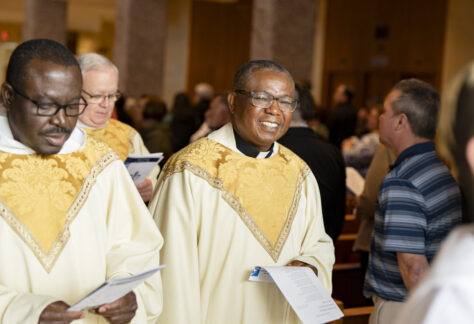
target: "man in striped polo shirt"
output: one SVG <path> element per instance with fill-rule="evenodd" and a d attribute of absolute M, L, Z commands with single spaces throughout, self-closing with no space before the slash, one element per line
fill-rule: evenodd
<path fill-rule="evenodd" d="M 436 154 L 433 139 L 435 135 L 439 104 L 439 94 L 431 85 L 416 79 L 402 80 L 391 90 L 384 103 L 384 111 L 380 118 L 380 140 L 393 151 L 397 159 L 380 187 L 376 210 L 369 262 L 364 288 L 364 296 L 373 298 L 375 307 L 369 323 L 385 324 L 394 322 L 399 308 L 410 290 L 420 281 L 444 238 L 453 227 L 461 222 L 461 201 L 459 189 L 449 170 L 440 160 Z"/>

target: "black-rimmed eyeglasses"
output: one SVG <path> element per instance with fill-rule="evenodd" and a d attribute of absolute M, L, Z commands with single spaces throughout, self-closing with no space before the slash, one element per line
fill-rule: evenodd
<path fill-rule="evenodd" d="M 32 99 L 25 94 L 21 92 L 11 85 L 10 85 L 13 90 L 19 95 L 25 99 L 30 101 L 37 106 L 37 115 L 42 116 L 53 116 L 57 114 L 60 109 L 64 109 L 65 115 L 70 117 L 74 117 L 78 116 L 83 113 L 88 104 L 82 96 L 76 100 L 79 102 L 62 105 L 55 103 L 42 103 Z"/>
<path fill-rule="evenodd" d="M 233 91 L 235 92 L 250 97 L 252 105 L 258 108 L 264 109 L 269 108 L 274 100 L 277 100 L 279 109 L 283 112 L 292 112 L 297 108 L 298 100 L 287 96 L 279 97 L 280 98 L 275 97 L 268 93 L 263 91 L 261 92 L 251 92 L 244 90 L 238 89 Z"/>

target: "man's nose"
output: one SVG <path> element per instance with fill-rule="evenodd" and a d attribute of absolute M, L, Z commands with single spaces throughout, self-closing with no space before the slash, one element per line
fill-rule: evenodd
<path fill-rule="evenodd" d="M 267 112 L 271 114 L 276 115 L 281 113 L 281 111 L 279 107 L 279 103 L 277 99 L 273 99 L 271 104 L 270 107 L 267 108 Z"/>
<path fill-rule="evenodd" d="M 100 101 L 99 105 L 103 107 L 108 107 L 111 102 L 111 98 L 110 100 L 108 96 L 103 96 Z"/>
<path fill-rule="evenodd" d="M 55 115 L 51 117 L 52 123 L 53 124 L 61 127 L 65 127 L 67 123 L 67 117 L 64 109 L 59 109 L 59 110 Z"/>

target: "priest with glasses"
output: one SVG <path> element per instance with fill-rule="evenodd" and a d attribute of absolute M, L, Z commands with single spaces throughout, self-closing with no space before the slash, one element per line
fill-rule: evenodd
<path fill-rule="evenodd" d="M 327 290 L 331 293 L 331 273 L 334 260 L 333 240 L 325 233 L 318 184 L 306 163 L 276 141 L 287 131 L 297 103 L 293 78 L 287 70 L 275 62 L 261 60 L 248 62 L 240 67 L 235 75 L 233 90 L 228 97 L 232 122 L 186 147 L 168 160 L 158 180 L 157 191 L 149 206 L 166 242 L 161 254 L 162 260 L 167 266 L 167 271 L 163 272 L 165 307 L 158 323 L 298 323 L 297 316 L 274 284 L 250 282 L 248 278 L 254 266 L 300 266 L 312 269 Z"/>
<path fill-rule="evenodd" d="M 97 53 L 86 53 L 78 57 L 83 79 L 83 87 L 82 92 L 89 105 L 87 110 L 79 116 L 78 126 L 84 129 L 89 136 L 93 136 L 97 140 L 102 141 L 112 148 L 118 155 L 123 162 L 129 154 L 150 154 L 144 143 L 140 135 L 135 129 L 128 125 L 117 120 L 111 118 L 116 102 L 120 95 L 118 90 L 119 74 L 118 68 L 107 58 Z M 150 200 L 156 180 L 158 174 L 160 170 L 158 163 L 146 180 L 136 185 L 139 192 L 145 202 Z"/>
<path fill-rule="evenodd" d="M 84 131 L 76 127 L 77 118 L 89 108 L 81 91 L 82 81 L 79 65 L 72 53 L 62 45 L 49 39 L 34 39 L 21 44 L 13 51 L 7 68 L 6 81 L 2 84 L 1 93 L 3 107 L 0 121 L 0 323 L 115 323 L 155 323 L 162 309 L 161 278 L 157 273 L 136 289 L 115 301 L 87 311 L 68 311 L 69 307 L 108 279 L 130 276 L 151 269 L 159 265 L 159 253 L 163 240 L 121 160 L 108 146 L 86 135 Z"/>

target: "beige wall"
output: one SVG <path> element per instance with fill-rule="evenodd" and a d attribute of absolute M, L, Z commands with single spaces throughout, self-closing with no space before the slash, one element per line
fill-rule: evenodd
<path fill-rule="evenodd" d="M 474 60 L 474 0 L 450 0 L 448 4 L 447 19 L 445 39 L 442 84 L 442 89 L 446 90 L 449 85 L 449 83 L 459 70 L 469 62 Z"/>

